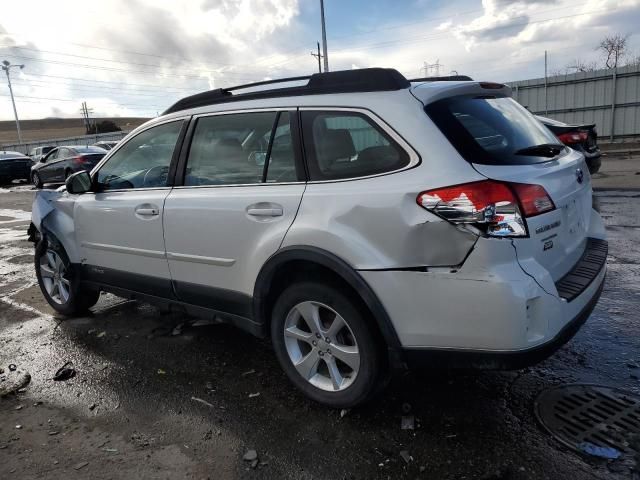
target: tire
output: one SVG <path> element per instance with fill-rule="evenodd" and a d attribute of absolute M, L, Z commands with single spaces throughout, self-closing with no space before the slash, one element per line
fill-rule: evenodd
<path fill-rule="evenodd" d="M 276 355 L 283 369 L 293 384 L 312 400 L 333 408 L 348 408 L 364 403 L 376 392 L 385 371 L 380 345 L 372 331 L 371 325 L 366 322 L 361 309 L 356 302 L 337 289 L 325 284 L 313 282 L 305 282 L 289 286 L 278 298 L 273 309 L 271 323 L 271 336 Z M 300 312 L 305 312 L 306 318 L 313 318 L 316 307 L 320 321 L 314 329 Z M 339 318 L 345 325 L 334 331 L 335 327 Z"/>
<path fill-rule="evenodd" d="M 35 171 L 32 175 L 31 180 L 32 178 L 32 182 L 37 189 L 41 189 L 43 186 L 39 174 L 36 172 Z"/>
<path fill-rule="evenodd" d="M 74 316 L 86 313 L 88 309 L 96 304 L 100 295 L 100 291 L 87 289 L 81 286 L 79 275 L 71 263 L 63 247 L 56 241 L 49 241 L 46 237 L 36 245 L 34 260 L 36 274 L 39 286 L 46 300 L 55 311 L 66 316 Z M 53 286 L 57 283 L 57 287 Z"/>
<path fill-rule="evenodd" d="M 66 181 L 73 172 L 70 170 L 68 168 L 65 172 L 64 177 L 65 181 L 66 183 Z"/>

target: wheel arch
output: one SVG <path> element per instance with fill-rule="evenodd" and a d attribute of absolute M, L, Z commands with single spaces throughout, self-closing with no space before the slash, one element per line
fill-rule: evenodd
<path fill-rule="evenodd" d="M 390 360 L 397 359 L 401 348 L 401 344 L 386 310 L 371 288 L 352 266 L 337 256 L 320 248 L 309 246 L 290 246 L 280 250 L 269 259 L 262 268 L 257 277 L 254 289 L 253 311 L 254 317 L 264 327 L 265 333 L 269 332 L 270 319 L 269 315 L 275 301 L 276 294 L 281 290 L 276 283 L 274 293 L 274 280 L 282 276 L 285 272 L 293 274 L 292 267 L 298 267 L 303 264 L 313 268 L 314 265 L 337 276 L 350 287 L 369 310 L 374 318 L 378 330 L 390 354 Z"/>

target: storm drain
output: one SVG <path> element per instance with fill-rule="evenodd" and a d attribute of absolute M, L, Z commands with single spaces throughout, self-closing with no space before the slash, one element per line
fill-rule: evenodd
<path fill-rule="evenodd" d="M 565 445 L 579 452 L 607 458 L 617 458 L 622 455 L 637 454 L 640 450 L 640 398 L 621 390 L 597 385 L 579 384 L 568 384 L 543 391 L 535 401 L 535 413 L 538 420 L 549 433 Z"/>

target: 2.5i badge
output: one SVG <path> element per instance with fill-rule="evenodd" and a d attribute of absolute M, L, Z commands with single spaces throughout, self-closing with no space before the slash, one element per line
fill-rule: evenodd
<path fill-rule="evenodd" d="M 543 247 L 543 251 L 546 251 L 552 248 L 553 248 L 553 241 L 551 240 L 549 240 L 545 242 Z"/>

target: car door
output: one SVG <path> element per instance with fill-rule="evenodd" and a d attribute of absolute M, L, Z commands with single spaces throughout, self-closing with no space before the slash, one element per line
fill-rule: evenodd
<path fill-rule="evenodd" d="M 182 301 L 249 318 L 251 317 L 251 301 L 255 280 L 262 265 L 279 247 L 297 212 L 305 187 L 298 137 L 290 132 L 296 131 L 296 113 L 282 110 L 221 114 L 196 118 L 189 150 L 178 167 L 179 182 L 166 199 L 164 215 L 164 230 L 168 261 L 176 293 Z"/>
<path fill-rule="evenodd" d="M 69 159 L 72 155 L 72 151 L 68 148 L 60 148 L 57 156 L 54 162 L 52 162 L 50 166 L 51 170 L 51 180 L 57 182 L 61 182 L 65 180 L 65 170 L 69 162 Z"/>
<path fill-rule="evenodd" d="M 76 202 L 74 214 L 76 238 L 81 257 L 83 276 L 96 282 L 161 297 L 171 297 L 170 277 L 165 252 L 162 219 L 165 200 L 171 189 L 169 171 L 186 128 L 184 118 L 150 126 L 128 140 L 93 173 L 93 192 L 81 195 Z"/>
<path fill-rule="evenodd" d="M 38 174 L 42 182 L 45 183 L 53 180 L 53 169 L 60 149 L 56 148 L 49 153 L 41 160 L 42 166 L 38 170 Z"/>

